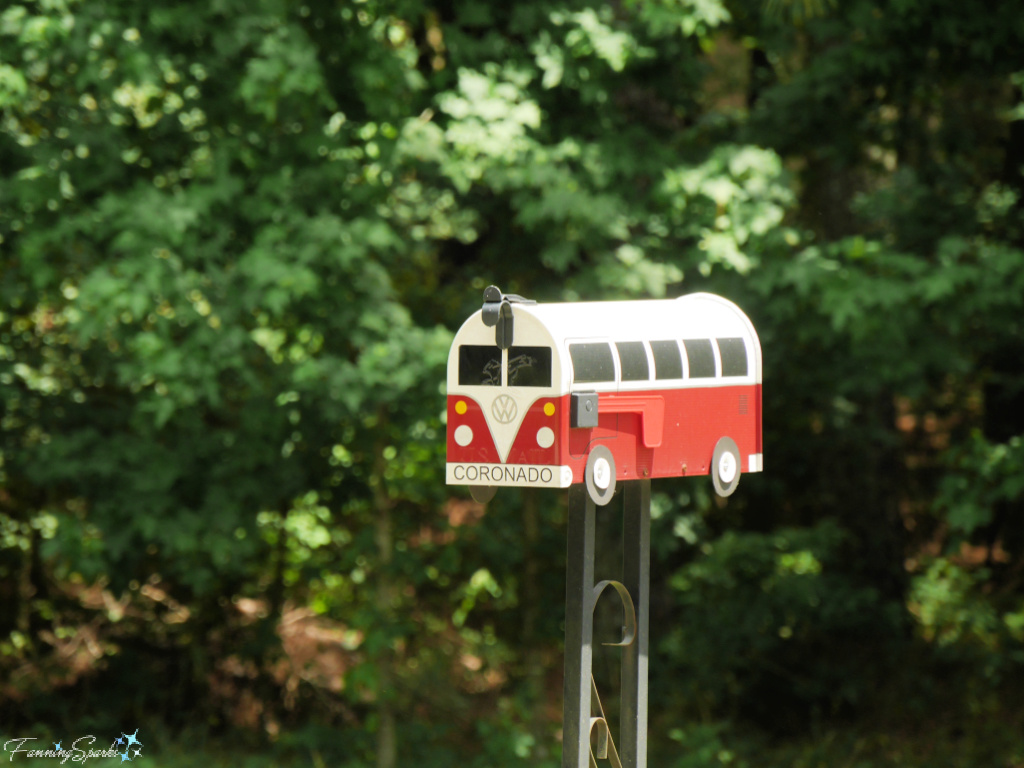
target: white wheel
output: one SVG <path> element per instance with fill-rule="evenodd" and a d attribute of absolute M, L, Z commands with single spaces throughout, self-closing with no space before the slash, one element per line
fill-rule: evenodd
<path fill-rule="evenodd" d="M 714 487 L 716 492 L 719 496 L 726 497 L 732 494 L 738 485 L 740 477 L 740 454 L 736 444 L 730 437 L 723 437 L 717 443 L 713 453 L 711 468 L 711 473 Z"/>
<path fill-rule="evenodd" d="M 585 471 L 585 480 L 588 492 L 594 503 L 600 506 L 607 505 L 614 494 L 616 486 L 616 473 L 614 457 L 609 449 L 604 446 L 597 446 L 589 453 Z"/>

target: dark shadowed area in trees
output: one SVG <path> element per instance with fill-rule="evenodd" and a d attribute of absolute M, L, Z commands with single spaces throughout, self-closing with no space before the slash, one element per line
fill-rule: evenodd
<path fill-rule="evenodd" d="M 752 317 L 764 347 L 764 474 L 747 476 L 729 500 L 715 498 L 707 477 L 653 484 L 651 764 L 672 768 L 796 766 L 1011 768 L 1024 764 L 1024 84 L 1024 17 L 1018 3 L 941 0 L 523 0 L 295 0 L 13 0 L 0 7 L 0 738 L 59 738 L 139 728 L 159 765 L 239 765 L 313 766 L 559 766 L 566 495 L 505 490 L 484 508 L 444 482 L 444 370 L 450 338 L 490 284 L 543 301 L 670 297 L 703 289 L 731 297 Z M 616 546 L 616 513 L 602 511 L 601 541 Z M 611 681 L 617 661 L 612 650 L 594 668 Z"/>

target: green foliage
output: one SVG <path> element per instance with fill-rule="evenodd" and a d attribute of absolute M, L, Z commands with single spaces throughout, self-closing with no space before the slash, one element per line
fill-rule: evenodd
<path fill-rule="evenodd" d="M 675 759 L 669 764 L 676 768 L 705 768 L 709 766 L 732 766 L 732 768 L 745 768 L 750 764 L 726 746 L 723 736 L 727 730 L 727 724 L 723 722 L 709 724 L 699 724 L 690 726 L 673 728 L 669 734 L 669 738 L 678 745 L 672 750 L 677 753 Z"/>
<path fill-rule="evenodd" d="M 1014 436 L 1005 443 L 992 444 L 979 433 L 975 431 L 966 443 L 952 449 L 949 453 L 950 471 L 943 479 L 936 502 L 943 511 L 952 531 L 967 536 L 992 525 L 995 515 L 1002 504 L 1011 503 L 1024 496 L 1024 445 L 1020 436 Z"/>
<path fill-rule="evenodd" d="M 676 665 L 675 674 L 689 683 L 690 693 L 703 711 L 734 715 L 741 713 L 777 727 L 793 726 L 786 717 L 806 717 L 808 713 L 830 714 L 857 703 L 872 689 L 872 669 L 884 664 L 885 652 L 898 646 L 900 606 L 886 605 L 875 589 L 859 584 L 855 574 L 842 572 L 847 536 L 833 522 L 824 522 L 810 529 L 784 529 L 768 534 L 730 532 L 702 546 L 702 556 L 680 570 L 669 580 L 675 594 L 675 611 L 685 620 L 666 634 L 662 653 Z M 862 673 L 854 680 L 844 670 L 854 662 Z"/>
<path fill-rule="evenodd" d="M 979 598 L 976 588 L 987 578 L 985 572 L 969 572 L 945 559 L 938 559 L 916 579 L 910 594 L 911 604 L 919 620 L 924 638 L 941 646 L 951 646 L 974 640 L 986 645 L 992 645 L 996 640 L 995 634 L 999 628 L 999 620 L 991 604 Z"/>
<path fill-rule="evenodd" d="M 665 710 L 665 765 L 1012 765 L 1022 756 L 1009 737 L 1013 703 L 998 700 L 1020 675 L 1024 393 L 1024 81 L 1019 7 L 1007 1 L 979 9 L 949 0 L 907 0 L 886 9 L 868 1 L 652 0 L 496 3 L 404 0 L 333 3 L 17 0 L 0 9 L 0 682 L 3 721 L 63 726 L 90 717 L 132 716 L 139 701 L 174 727 L 249 729 L 277 741 L 282 761 L 366 765 L 395 721 L 404 763 L 541 766 L 553 762 L 559 681 L 544 676 L 559 660 L 564 511 L 554 497 L 504 493 L 483 511 L 443 484 L 443 376 L 450 337 L 490 283 L 542 300 L 659 297 L 706 289 L 733 297 L 751 314 L 763 342 L 766 470 L 722 505 L 693 479 L 655 489 L 655 709 Z M 926 762 L 916 738 L 832 730 L 820 741 L 770 747 L 734 725 L 824 729 L 836 714 L 867 716 L 891 687 L 896 662 L 936 680 L 950 664 L 960 687 L 909 686 L 913 700 L 959 695 L 972 737 L 948 736 Z M 323 734 L 342 727 L 354 746 L 343 754 Z"/>

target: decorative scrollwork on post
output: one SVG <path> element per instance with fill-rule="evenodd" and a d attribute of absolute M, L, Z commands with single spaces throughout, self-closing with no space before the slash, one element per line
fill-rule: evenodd
<path fill-rule="evenodd" d="M 606 759 L 610 761 L 613 768 L 624 768 L 621 761 L 604 712 L 594 678 L 591 678 L 592 702 L 601 716 L 591 717 L 590 724 L 590 768 L 598 768 L 597 759 Z M 595 733 L 596 735 L 596 750 L 595 747 Z"/>
<path fill-rule="evenodd" d="M 621 760 L 606 717 L 594 677 L 591 674 L 591 690 L 592 712 L 596 710 L 600 716 L 591 716 L 589 733 L 590 741 L 590 768 L 598 768 L 597 759 L 609 760 L 613 768 L 623 768 Z M 593 592 L 592 611 L 606 588 L 611 586 L 619 597 L 622 604 L 624 621 L 622 639 L 618 642 L 606 642 L 601 645 L 616 647 L 628 647 L 634 643 L 637 632 L 637 617 L 632 597 L 625 585 L 618 581 L 604 580 L 595 585 Z"/>
<path fill-rule="evenodd" d="M 625 647 L 631 645 L 636 637 L 637 625 L 637 617 L 632 597 L 626 587 L 621 582 L 612 580 L 604 580 L 595 585 L 594 590 L 592 611 L 595 607 L 601 595 L 608 586 L 612 587 L 618 595 L 622 603 L 624 616 L 623 637 L 621 641 L 613 643 L 607 642 L 601 645 L 616 647 Z"/>

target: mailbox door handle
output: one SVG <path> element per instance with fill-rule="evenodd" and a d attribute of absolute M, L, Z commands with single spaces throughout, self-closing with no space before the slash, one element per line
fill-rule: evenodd
<path fill-rule="evenodd" d="M 572 392 L 570 403 L 570 427 L 575 428 L 593 428 L 598 426 L 598 392 Z"/>

